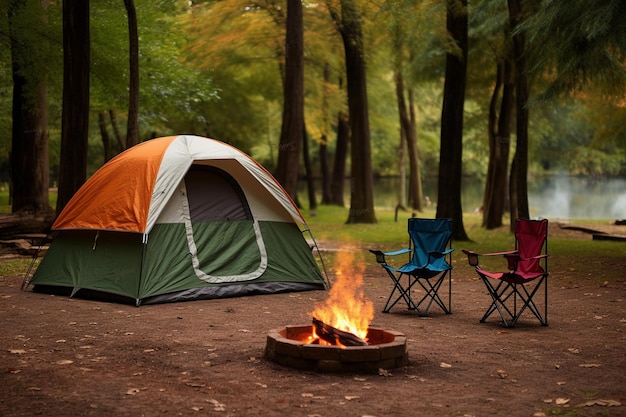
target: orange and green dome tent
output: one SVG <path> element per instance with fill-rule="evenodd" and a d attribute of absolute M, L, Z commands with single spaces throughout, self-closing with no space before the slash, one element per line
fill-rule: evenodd
<path fill-rule="evenodd" d="M 290 197 L 268 171 L 250 157 L 237 149 L 217 140 L 195 136 L 183 135 L 153 139 L 134 146 L 102 166 L 78 191 L 52 225 L 54 239 L 30 282 L 37 291 L 93 296 L 130 301 L 138 305 L 143 304 L 294 291 L 327 289 L 327 283 L 311 251 L 315 242 L 305 220 Z"/>

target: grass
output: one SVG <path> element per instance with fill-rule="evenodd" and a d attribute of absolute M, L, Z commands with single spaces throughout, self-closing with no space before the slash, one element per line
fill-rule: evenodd
<path fill-rule="evenodd" d="M 394 210 L 376 209 L 377 224 L 346 224 L 350 209 L 333 206 L 321 206 L 316 211 L 316 215 L 304 214 L 316 240 L 337 242 L 360 248 L 380 248 L 384 250 L 399 249 L 408 245 L 407 220 L 411 216 L 411 212 L 399 212 L 397 222 Z M 599 241 L 588 239 L 575 239 L 549 236 L 549 265 L 552 275 L 570 280 L 581 279 L 597 283 L 622 279 L 626 256 L 626 243 L 617 241 Z M 463 220 L 465 229 L 470 241 L 453 241 L 455 251 L 453 255 L 454 266 L 464 273 L 475 274 L 467 265 L 466 258 L 461 249 L 471 249 L 481 253 L 495 252 L 514 248 L 514 237 L 508 227 L 508 219 L 504 220 L 505 226 L 495 230 L 487 230 L 481 227 L 481 216 L 473 213 L 466 213 Z M 435 218 L 435 210 L 427 210 L 418 217 Z M 375 264 L 374 257 L 364 252 L 364 260 L 369 264 Z M 580 221 L 589 224 L 607 222 L 599 220 L 594 221 L 581 219 Z"/>

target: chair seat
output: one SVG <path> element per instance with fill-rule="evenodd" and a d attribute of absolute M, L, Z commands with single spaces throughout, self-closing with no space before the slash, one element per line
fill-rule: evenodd
<path fill-rule="evenodd" d="M 478 274 L 489 278 L 494 279 L 505 281 L 510 283 L 523 284 L 531 281 L 546 275 L 544 271 L 532 273 L 523 273 L 525 274 L 514 272 L 492 272 L 479 268 L 475 268 Z"/>

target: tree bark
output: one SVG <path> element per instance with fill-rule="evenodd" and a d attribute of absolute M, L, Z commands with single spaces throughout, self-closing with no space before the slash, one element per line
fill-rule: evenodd
<path fill-rule="evenodd" d="M 347 77 L 347 84 L 349 116 L 351 139 L 351 198 L 350 209 L 347 223 L 376 223 L 373 190 L 373 171 L 372 167 L 366 79 L 366 67 L 364 58 L 363 39 L 360 18 L 356 5 L 352 0 L 341 0 L 341 16 L 340 31 L 344 46 Z"/>
<path fill-rule="evenodd" d="M 138 123 L 139 105 L 139 47 L 136 8 L 135 10 L 134 0 L 124 0 L 124 2 L 128 17 L 129 43 L 129 93 L 128 114 L 126 140 L 126 148 L 130 148 L 139 142 L 139 127 Z"/>
<path fill-rule="evenodd" d="M 446 56 L 446 65 L 443 97 L 441 139 L 438 189 L 437 218 L 451 218 L 453 222 L 453 240 L 468 240 L 463 224 L 463 213 L 461 201 L 462 163 L 463 118 L 467 65 L 468 35 L 467 0 L 447 0 L 447 29 L 459 50 L 459 54 L 448 52 Z"/>
<path fill-rule="evenodd" d="M 409 146 L 409 157 L 414 159 L 411 166 L 414 167 L 414 173 L 411 177 L 414 182 L 410 187 L 411 192 L 410 197 L 412 200 L 412 208 L 421 212 L 423 209 L 422 203 L 424 202 L 423 187 L 421 175 L 421 167 L 419 155 L 417 128 L 417 118 L 415 112 L 415 107 L 413 91 L 410 87 L 408 90 L 408 102 L 410 118 L 410 130 L 412 133 L 412 142 Z"/>
<path fill-rule="evenodd" d="M 112 157 L 112 152 L 111 141 L 107 130 L 106 123 L 106 112 L 102 111 L 98 113 L 98 123 L 102 141 L 103 145 L 104 155 L 104 163 L 108 162 Z"/>
<path fill-rule="evenodd" d="M 304 84 L 303 27 L 302 4 L 300 0 L 288 0 L 286 32 L 286 50 L 283 117 L 275 176 L 289 194 L 296 200 L 298 175 L 300 155 L 303 139 L 304 113 Z"/>
<path fill-rule="evenodd" d="M 340 111 L 337 117 L 337 136 L 331 184 L 331 189 L 332 203 L 341 207 L 345 206 L 344 196 L 346 172 L 346 162 L 350 145 L 350 131 L 348 115 Z"/>
<path fill-rule="evenodd" d="M 497 76 L 489 112 L 489 126 L 488 130 L 489 140 L 489 163 L 483 203 L 483 226 L 487 229 L 494 229 L 502 226 L 502 218 L 504 214 L 506 203 L 509 199 L 508 194 L 508 164 L 510 149 L 510 135 L 514 96 L 514 76 L 513 63 L 509 57 L 502 62 L 498 64 Z M 496 104 L 499 98 L 500 102 L 499 112 L 496 109 Z M 502 93 L 500 98 L 500 90 Z"/>
<path fill-rule="evenodd" d="M 523 12 L 521 0 L 508 0 L 509 17 L 513 42 L 513 54 L 515 62 L 516 114 L 516 134 L 515 169 L 512 173 L 515 184 L 516 202 L 516 216 L 511 213 L 511 230 L 513 230 L 516 217 L 528 219 L 530 216 L 529 212 L 527 174 L 528 170 L 528 124 L 529 120 L 528 101 L 529 94 L 525 58 L 525 37 L 524 33 L 516 30 L 523 20 Z"/>
<path fill-rule="evenodd" d="M 307 189 L 307 193 L 309 201 L 309 209 L 312 213 L 317 207 L 317 202 L 314 183 L 314 178 L 310 155 L 309 152 L 309 140 L 305 125 L 303 127 L 303 158 L 305 169 Z"/>
<path fill-rule="evenodd" d="M 89 116 L 89 64 L 90 60 L 89 11 L 89 0 L 64 0 L 63 5 L 63 45 L 64 65 L 63 88 L 62 123 L 59 171 L 59 187 L 56 211 L 58 215 L 74 194 L 86 180 Z"/>
<path fill-rule="evenodd" d="M 27 48 L 36 48 L 36 45 L 29 45 L 26 37 L 22 36 L 26 30 L 24 18 L 28 18 L 25 2 L 13 0 L 9 6 L 8 12 L 11 47 L 12 70 L 13 78 L 11 176 L 12 183 L 11 196 L 12 212 L 23 212 L 36 213 L 50 211 L 48 192 L 49 184 L 47 88 L 46 75 L 40 72 L 46 65 L 40 65 L 27 58 Z M 49 2 L 45 0 L 41 2 L 42 8 L 42 24 L 46 24 L 43 13 Z"/>

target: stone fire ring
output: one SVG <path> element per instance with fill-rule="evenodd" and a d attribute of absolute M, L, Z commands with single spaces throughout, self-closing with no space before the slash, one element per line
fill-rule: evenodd
<path fill-rule="evenodd" d="M 312 325 L 305 326 L 287 326 L 282 329 L 271 330 L 268 334 L 265 355 L 269 360 L 282 365 L 303 370 L 326 372 L 375 372 L 381 369 L 392 369 L 408 365 L 408 354 L 405 335 L 396 331 L 373 328 L 369 328 L 367 337 L 369 344 L 365 346 L 349 346 L 345 347 L 308 344 L 301 341 L 311 334 Z"/>

